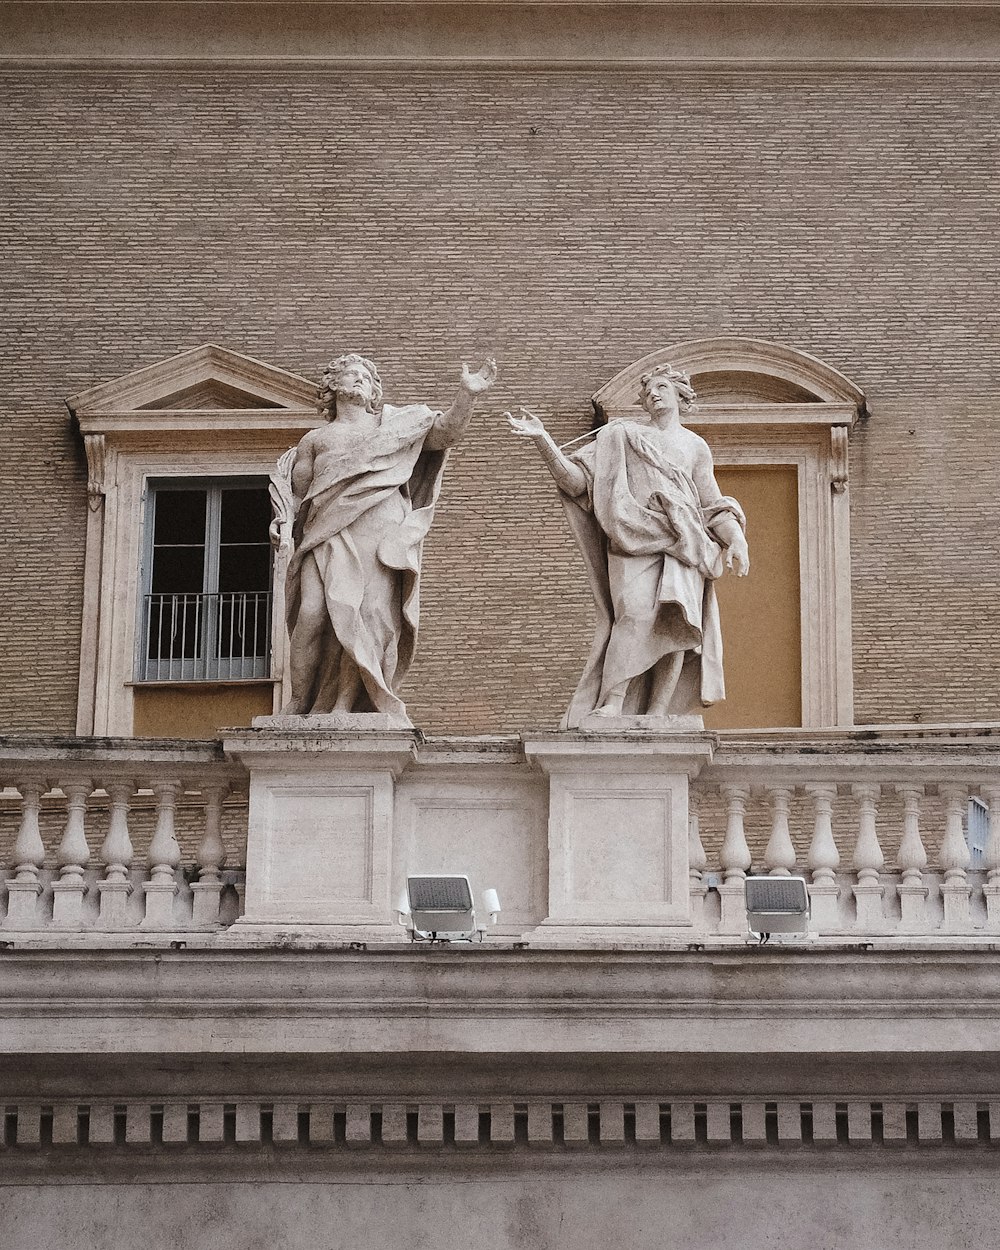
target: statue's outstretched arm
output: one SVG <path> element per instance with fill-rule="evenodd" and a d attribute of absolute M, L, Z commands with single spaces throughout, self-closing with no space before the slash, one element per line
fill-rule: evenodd
<path fill-rule="evenodd" d="M 563 454 L 548 433 L 540 419 L 523 406 L 519 411 L 521 415 L 516 416 L 507 411 L 505 415 L 512 432 L 519 436 L 532 439 L 548 469 L 560 490 L 574 499 L 585 492 L 587 484 L 583 470 Z"/>
<path fill-rule="evenodd" d="M 459 391 L 451 407 L 438 417 L 424 444 L 428 450 L 444 450 L 458 442 L 466 430 L 472 415 L 476 398 L 491 387 L 497 376 L 497 367 L 494 359 L 490 357 L 478 371 L 474 372 L 463 362 Z"/>

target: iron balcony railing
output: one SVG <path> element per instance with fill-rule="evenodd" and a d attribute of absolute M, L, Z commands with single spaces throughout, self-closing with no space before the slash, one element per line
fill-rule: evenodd
<path fill-rule="evenodd" d="M 268 678 L 270 671 L 271 633 L 271 592 L 215 592 L 201 593 L 149 594 L 145 596 L 142 645 L 139 654 L 137 681 L 212 681 Z"/>

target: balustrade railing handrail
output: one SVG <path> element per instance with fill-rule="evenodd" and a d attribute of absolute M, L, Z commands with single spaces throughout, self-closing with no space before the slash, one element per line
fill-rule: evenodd
<path fill-rule="evenodd" d="M 136 662 L 137 681 L 242 680 L 267 678 L 270 671 L 272 595 L 270 591 L 215 591 L 207 592 L 152 592 L 143 596 L 143 612 Z"/>
<path fill-rule="evenodd" d="M 83 776 L 110 780 L 126 778 L 138 781 L 171 778 L 191 783 L 191 788 L 197 791 L 200 779 L 226 780 L 233 785 L 246 784 L 247 769 L 226 757 L 218 740 L 95 738 L 54 738 L 50 736 L 0 736 L 0 786 L 15 785 L 19 779 L 51 779 L 55 789 L 59 778 Z"/>
<path fill-rule="evenodd" d="M 842 785 L 865 782 L 880 783 L 918 782 L 925 785 L 957 781 L 974 787 L 1000 780 L 1000 726 L 991 725 L 901 732 L 896 729 L 817 731 L 772 731 L 772 735 L 721 735 L 712 762 L 699 773 L 698 784 L 802 785 L 808 782 Z"/>

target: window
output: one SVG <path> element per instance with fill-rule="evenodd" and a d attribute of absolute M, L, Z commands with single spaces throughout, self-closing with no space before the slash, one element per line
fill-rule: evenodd
<path fill-rule="evenodd" d="M 845 376 L 814 357 L 781 344 L 734 336 L 679 342 L 654 352 L 624 369 L 595 393 L 592 400 L 600 421 L 637 414 L 641 375 L 668 361 L 689 371 L 698 399 L 695 411 L 683 421 L 706 439 L 712 449 L 720 488 L 737 496 L 747 510 L 752 571 L 746 580 L 723 579 L 718 588 L 726 652 L 727 701 L 708 710 L 705 721 L 708 728 L 825 727 L 853 725 L 853 674 L 851 648 L 850 519 L 848 444 L 850 431 L 867 409 L 863 392 Z"/>
<path fill-rule="evenodd" d="M 213 344 L 205 344 L 93 387 L 67 401 L 82 439 L 89 469 L 77 730 L 78 735 L 201 738 L 213 736 L 219 727 L 246 725 L 283 705 L 287 685 L 282 566 L 287 554 L 272 555 L 266 539 L 271 516 L 266 487 L 279 457 L 322 421 L 316 410 L 316 385 L 311 380 Z"/>
<path fill-rule="evenodd" d="M 266 479 L 182 480 L 152 480 L 148 486 L 136 681 L 214 681 L 260 679 L 269 676 L 271 605 L 271 548 L 268 537 L 271 510 Z"/>

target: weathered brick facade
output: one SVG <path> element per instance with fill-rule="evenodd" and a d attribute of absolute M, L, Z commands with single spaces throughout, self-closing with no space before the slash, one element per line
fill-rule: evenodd
<path fill-rule="evenodd" d="M 5 730 L 72 731 L 75 716 L 86 492 L 83 452 L 61 401 L 77 390 L 209 340 L 312 376 L 337 351 L 359 347 L 381 362 L 388 398 L 448 402 L 461 356 L 498 355 L 502 378 L 449 467 L 440 510 L 425 556 L 424 635 L 407 691 L 415 721 L 430 732 L 489 732 L 550 723 L 568 695 L 590 638 L 589 591 L 549 482 L 531 450 L 507 436 L 500 413 L 517 402 L 536 406 L 565 439 L 589 427 L 589 394 L 627 363 L 668 341 L 729 331 L 782 341 L 820 356 L 866 389 L 873 416 L 851 439 L 856 717 L 859 722 L 994 718 L 1000 665 L 1000 540 L 995 519 L 1000 363 L 996 97 L 993 77 L 974 73 L 689 74 L 581 71 L 162 71 L 8 75 L 4 85 L 4 314 L 2 320 L 5 503 L 0 721 Z"/>

